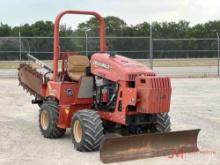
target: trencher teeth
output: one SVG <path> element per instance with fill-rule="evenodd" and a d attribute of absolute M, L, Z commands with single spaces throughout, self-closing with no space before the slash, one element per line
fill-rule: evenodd
<path fill-rule="evenodd" d="M 32 75 L 38 79 L 39 79 L 39 82 L 43 82 L 43 74 L 39 73 L 35 68 L 33 68 L 28 64 L 24 63 L 20 64 L 20 65 L 18 69 L 18 78 L 19 84 L 17 85 L 22 86 L 23 90 L 27 93 L 36 97 L 41 97 L 38 93 L 33 90 L 35 89 L 30 88 L 31 84 L 28 84 L 31 82 L 32 84 L 32 81 L 29 82 L 30 78 L 31 79 L 31 75 Z M 30 77 L 29 79 L 26 78 Z M 23 76 L 26 75 L 28 76 Z M 46 80 L 48 80 L 47 78 Z M 34 84 L 34 81 L 33 82 Z"/>

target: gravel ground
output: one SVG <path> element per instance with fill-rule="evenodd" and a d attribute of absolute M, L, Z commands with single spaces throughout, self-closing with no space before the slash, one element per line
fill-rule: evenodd
<path fill-rule="evenodd" d="M 0 79 L 0 153 L 0 164 L 7 165 L 21 165 L 30 164 L 34 165 L 43 164 L 48 165 L 52 164 L 56 165 L 63 164 L 78 164 L 76 165 L 102 164 L 99 159 L 99 152 L 83 153 L 75 151 L 71 142 L 69 130 L 63 138 L 54 140 L 45 139 L 41 135 L 38 126 L 38 107 L 30 103 L 32 98 L 19 87 L 16 79 Z M 220 164 L 220 100 L 220 87 L 219 89 L 220 79 L 210 79 L 172 79 L 173 89 L 171 112 L 170 113 L 173 125 L 173 130 L 178 130 L 198 128 L 202 129 L 199 135 L 198 145 L 201 151 L 197 153 L 190 153 L 172 157 L 167 156 L 154 158 L 131 161 L 120 163 L 113 163 L 116 164 L 125 165 L 138 164 L 176 164 L 182 165 L 183 164 L 200 164 Z"/>

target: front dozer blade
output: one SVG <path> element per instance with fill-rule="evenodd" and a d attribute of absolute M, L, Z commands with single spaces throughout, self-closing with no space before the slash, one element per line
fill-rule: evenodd
<path fill-rule="evenodd" d="M 158 133 L 148 134 L 125 136 L 109 138 L 105 138 L 101 145 L 100 150 L 100 159 L 105 163 L 119 162 L 122 161 L 139 159 L 153 157 L 164 156 L 169 155 L 180 154 L 190 152 L 194 152 L 198 151 L 197 142 L 198 133 L 200 132 L 199 128 L 194 130 L 188 130 L 171 132 L 163 133 Z"/>

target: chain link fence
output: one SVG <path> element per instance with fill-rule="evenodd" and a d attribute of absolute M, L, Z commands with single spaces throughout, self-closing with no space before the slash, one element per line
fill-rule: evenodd
<path fill-rule="evenodd" d="M 22 38 L 16 37 L 0 37 L 0 60 L 25 60 L 26 58 L 25 56 L 27 52 L 33 54 L 38 58 L 42 60 L 47 60 L 51 59 L 51 55 L 53 52 L 53 37 L 20 37 Z M 149 37 L 106 37 L 107 42 L 109 46 L 109 52 L 116 52 L 131 58 L 140 59 L 149 59 Z M 95 52 L 99 52 L 99 37 L 60 37 L 61 51 L 63 52 L 68 51 L 72 51 L 79 52 L 83 54 L 87 54 L 89 55 Z"/>
<path fill-rule="evenodd" d="M 193 70 L 197 70 L 200 74 L 200 68 L 202 74 L 215 75 L 219 75 L 219 43 L 217 38 L 161 38 L 139 37 L 105 37 L 109 46 L 109 51 L 123 55 L 140 61 L 148 66 L 153 67 L 158 73 L 162 73 L 165 68 L 170 68 L 170 70 L 184 69 L 180 67 L 184 67 L 187 68 L 184 74 L 189 73 L 195 74 Z M 26 54 L 28 52 L 41 60 L 51 60 L 53 55 L 53 37 L 0 37 L 0 61 L 14 61 L 27 60 Z M 72 51 L 87 55 L 94 53 L 99 51 L 99 37 L 84 36 L 86 37 L 61 37 L 60 40 L 62 52 L 68 51 L 68 52 Z"/>

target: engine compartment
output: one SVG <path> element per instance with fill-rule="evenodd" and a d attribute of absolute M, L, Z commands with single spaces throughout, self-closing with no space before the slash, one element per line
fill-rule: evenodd
<path fill-rule="evenodd" d="M 95 76 L 94 81 L 95 79 L 94 96 L 94 105 L 96 109 L 99 109 L 105 111 L 113 112 L 115 108 L 116 104 L 117 97 L 118 85 L 117 83 L 103 78 L 98 76 Z"/>

